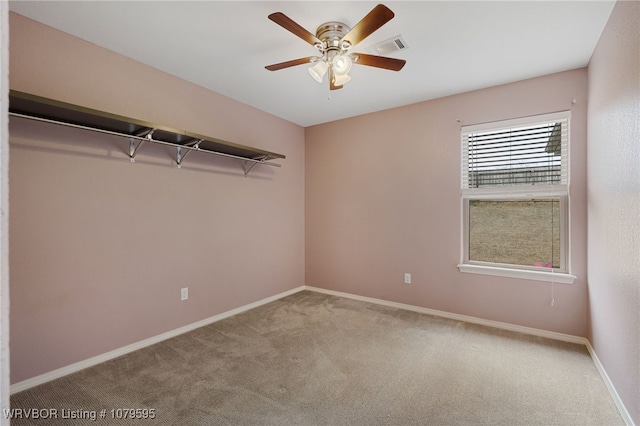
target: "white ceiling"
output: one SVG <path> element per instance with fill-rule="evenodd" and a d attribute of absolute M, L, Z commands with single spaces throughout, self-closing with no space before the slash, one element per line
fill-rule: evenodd
<path fill-rule="evenodd" d="M 302 126 L 307 126 L 547 74 L 586 66 L 611 12 L 615 1 L 385 1 L 396 17 L 350 51 L 369 53 L 372 45 L 401 34 L 410 48 L 388 55 L 408 60 L 406 66 L 399 72 L 354 65 L 351 80 L 342 90 L 329 91 L 328 83 L 318 84 L 308 75 L 305 64 L 274 72 L 265 70 L 266 65 L 317 54 L 315 48 L 266 18 L 270 13 L 281 11 L 313 34 L 320 23 L 337 20 L 352 27 L 378 3 L 367 1 L 194 1 L 10 1 L 10 10 L 71 34 Z"/>

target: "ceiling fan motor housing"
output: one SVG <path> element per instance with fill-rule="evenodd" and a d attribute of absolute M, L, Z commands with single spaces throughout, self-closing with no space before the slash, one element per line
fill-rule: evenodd
<path fill-rule="evenodd" d="M 317 46 L 322 53 L 332 56 L 341 51 L 347 50 L 350 46 L 341 46 L 341 40 L 351 29 L 350 27 L 343 23 L 335 21 L 331 21 L 321 24 L 316 31 L 316 37 L 323 42 L 323 46 Z"/>

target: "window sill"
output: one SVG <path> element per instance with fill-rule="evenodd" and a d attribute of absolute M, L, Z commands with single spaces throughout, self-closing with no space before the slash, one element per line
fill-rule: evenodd
<path fill-rule="evenodd" d="M 514 269 L 498 267 L 463 264 L 459 264 L 458 268 L 460 272 L 486 275 L 499 276 L 514 278 L 533 280 L 566 284 L 573 284 L 573 283 L 577 277 L 573 275 L 566 273 L 526 270 Z"/>

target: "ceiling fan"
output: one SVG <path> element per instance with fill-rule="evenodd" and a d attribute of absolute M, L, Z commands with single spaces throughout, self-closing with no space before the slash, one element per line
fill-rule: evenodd
<path fill-rule="evenodd" d="M 317 48 L 322 56 L 311 56 L 266 66 L 266 70 L 275 71 L 294 66 L 310 63 L 315 63 L 308 70 L 312 77 L 321 84 L 325 75 L 328 71 L 330 90 L 342 89 L 340 88 L 352 78 L 348 74 L 353 63 L 396 71 L 401 70 L 405 64 L 406 60 L 360 53 L 349 53 L 350 49 L 359 43 L 393 18 L 394 14 L 391 10 L 382 4 L 378 4 L 359 22 L 352 28 L 343 23 L 332 21 L 321 24 L 317 29 L 315 35 L 309 32 L 284 14 L 280 12 L 270 14 L 268 18 L 300 38 Z"/>

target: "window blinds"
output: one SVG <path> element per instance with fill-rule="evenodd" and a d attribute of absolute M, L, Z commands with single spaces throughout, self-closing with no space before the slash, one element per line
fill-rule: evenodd
<path fill-rule="evenodd" d="M 474 126 L 462 127 L 462 189 L 468 189 L 527 185 L 566 186 L 568 182 L 568 113 L 531 117 L 527 120 L 518 120 Z"/>

